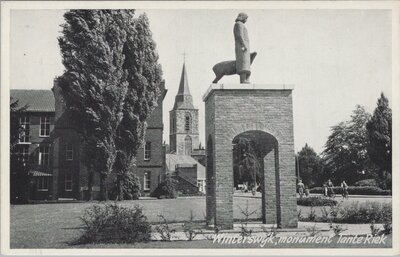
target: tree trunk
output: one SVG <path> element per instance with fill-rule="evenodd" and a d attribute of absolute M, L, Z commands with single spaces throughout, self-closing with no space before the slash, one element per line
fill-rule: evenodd
<path fill-rule="evenodd" d="M 93 175 L 94 175 L 92 171 L 89 171 L 88 174 L 88 190 L 86 198 L 87 201 L 92 201 L 93 199 L 93 194 L 92 190 L 93 184 Z"/>
<path fill-rule="evenodd" d="M 123 190 L 122 186 L 123 180 L 122 175 L 118 175 L 117 178 L 117 191 L 118 189 L 117 194 L 118 192 L 117 200 L 121 201 L 124 200 Z"/>
<path fill-rule="evenodd" d="M 106 181 L 107 177 L 107 174 L 101 173 L 100 176 L 100 200 L 102 201 L 106 201 L 108 200 L 107 189 Z"/>

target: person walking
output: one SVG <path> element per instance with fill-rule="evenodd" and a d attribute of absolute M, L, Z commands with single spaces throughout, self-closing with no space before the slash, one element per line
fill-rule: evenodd
<path fill-rule="evenodd" d="M 302 180 L 299 180 L 298 185 L 297 183 L 298 191 L 301 199 L 303 197 L 304 193 L 305 186 L 304 185 L 302 182 Z"/>
<path fill-rule="evenodd" d="M 343 199 L 348 198 L 348 186 L 346 182 L 345 181 L 344 179 L 341 184 L 342 192 Z"/>
<path fill-rule="evenodd" d="M 329 178 L 327 183 L 328 191 L 328 196 L 334 198 L 335 196 L 334 190 L 334 186 L 331 180 Z"/>

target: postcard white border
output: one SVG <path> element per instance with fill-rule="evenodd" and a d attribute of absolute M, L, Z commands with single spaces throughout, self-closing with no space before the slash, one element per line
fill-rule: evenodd
<path fill-rule="evenodd" d="M 400 178 L 399 173 L 400 159 L 395 157 L 400 155 L 399 137 L 400 119 L 399 114 L 400 108 L 399 69 L 399 11 L 400 3 L 393 1 L 357 1 L 353 2 L 341 1 L 334 2 L 324 1 L 246 1 L 209 1 L 205 2 L 197 1 L 174 1 L 162 2 L 158 1 L 150 2 L 139 1 L 135 2 L 125 1 L 39 1 L 32 2 L 23 1 L 1 1 L 1 8 L 1 130 L 1 150 L 0 154 L 1 172 L 1 253 L 9 255 L 135 255 L 166 255 L 170 256 L 187 255 L 233 255 L 237 256 L 242 255 L 319 255 L 323 254 L 328 255 L 389 255 L 400 254 L 400 237 L 399 222 L 400 212 L 399 208 L 394 208 L 399 206 L 399 192 Z M 10 216 L 9 188 L 9 91 L 10 57 L 9 53 L 10 45 L 9 35 L 10 31 L 10 11 L 14 9 L 126 9 L 124 8 L 139 9 L 386 9 L 392 11 L 392 87 L 393 131 L 393 201 L 393 247 L 389 249 L 361 248 L 353 249 L 329 249 L 323 248 L 322 252 L 315 249 L 222 249 L 182 249 L 43 249 L 10 249 Z"/>

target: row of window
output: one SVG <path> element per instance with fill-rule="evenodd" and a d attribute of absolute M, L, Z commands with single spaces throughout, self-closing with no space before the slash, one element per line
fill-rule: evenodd
<path fill-rule="evenodd" d="M 20 143 L 26 143 L 30 142 L 30 117 L 28 116 L 24 116 L 19 118 L 19 122 L 21 129 L 19 140 Z M 40 117 L 40 125 L 39 136 L 42 137 L 49 137 L 50 135 L 50 117 L 48 116 L 42 116 L 44 117 Z"/>
<path fill-rule="evenodd" d="M 192 128 L 192 119 L 190 114 L 188 113 L 186 114 L 185 115 L 185 126 L 184 128 L 187 133 L 191 132 Z M 172 132 L 175 133 L 176 131 L 176 120 L 174 117 L 172 120 Z"/>
<path fill-rule="evenodd" d="M 48 177 L 37 177 L 36 180 L 36 187 L 37 191 L 48 191 L 49 189 L 49 184 L 50 178 Z M 72 191 L 73 185 L 73 176 L 72 172 L 66 172 L 65 175 L 64 186 L 64 190 L 67 191 Z"/>
<path fill-rule="evenodd" d="M 50 157 L 49 152 L 49 146 L 43 146 L 39 147 L 39 159 L 38 164 L 41 165 L 49 165 L 49 161 Z M 74 151 L 73 149 L 73 145 L 69 143 L 68 142 L 65 146 L 65 158 L 68 162 L 69 161 L 73 160 Z M 27 163 L 29 159 L 29 146 L 21 146 L 20 149 L 19 153 L 21 158 L 24 163 Z M 151 159 L 151 142 L 146 142 L 144 148 L 144 160 L 148 160 L 147 161 Z"/>
<path fill-rule="evenodd" d="M 49 177 L 37 177 L 36 180 L 36 185 L 37 191 L 48 191 L 49 189 Z M 65 191 L 72 191 L 73 187 L 73 176 L 72 172 L 66 172 L 65 174 L 64 187 Z M 146 172 L 144 173 L 143 182 L 143 189 L 146 191 L 150 190 L 151 186 L 151 174 L 150 172 Z"/>
<path fill-rule="evenodd" d="M 39 147 L 39 153 L 38 164 L 41 165 L 49 165 L 50 159 L 49 146 L 43 146 Z M 21 146 L 19 150 L 20 159 L 24 164 L 28 163 L 29 159 L 29 146 Z M 65 159 L 69 161 L 73 161 L 73 145 L 69 143 L 68 142 L 65 146 Z"/>

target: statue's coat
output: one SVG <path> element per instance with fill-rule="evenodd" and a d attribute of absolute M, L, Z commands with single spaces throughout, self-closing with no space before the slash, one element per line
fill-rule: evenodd
<path fill-rule="evenodd" d="M 235 47 L 236 65 L 236 72 L 239 74 L 243 72 L 251 73 L 250 72 L 250 49 L 248 33 L 247 29 L 242 21 L 236 21 L 234 28 Z M 241 47 L 245 47 L 246 49 L 244 52 Z"/>

